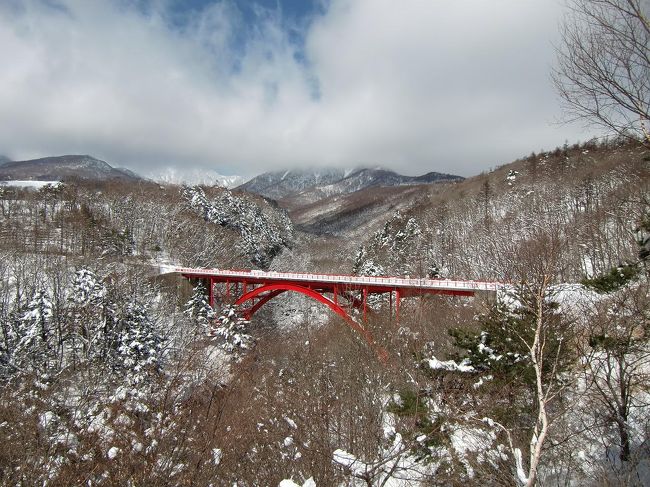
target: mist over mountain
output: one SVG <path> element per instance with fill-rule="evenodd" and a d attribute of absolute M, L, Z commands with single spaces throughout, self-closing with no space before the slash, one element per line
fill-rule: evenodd
<path fill-rule="evenodd" d="M 182 169 L 169 167 L 150 177 L 156 181 L 167 184 L 188 184 L 213 186 L 215 185 L 229 188 L 233 188 L 238 186 L 246 181 L 243 177 L 236 175 L 223 175 L 213 170 L 197 169 Z"/>
<path fill-rule="evenodd" d="M 0 155 L 0 166 L 6 164 L 6 163 L 11 162 L 11 159 L 6 156 L 2 155 Z"/>
<path fill-rule="evenodd" d="M 332 168 L 330 169 L 311 169 L 267 172 L 255 177 L 237 188 L 246 191 L 277 200 L 289 198 L 299 200 L 301 204 L 311 203 L 330 196 L 340 194 L 347 194 L 373 187 L 387 187 L 457 181 L 464 180 L 460 176 L 431 172 L 421 176 L 405 176 L 392 171 L 380 168 L 362 168 L 349 171 L 341 169 Z"/>
<path fill-rule="evenodd" d="M 5 162 L 0 168 L 0 179 L 15 180 L 43 180 L 47 181 L 64 180 L 74 178 L 88 180 L 113 180 L 111 179 L 134 181 L 142 179 L 139 175 L 127 169 L 114 168 L 106 162 L 87 155 L 62 155 L 64 156 L 48 157 L 23 161 L 15 161 Z"/>
<path fill-rule="evenodd" d="M 336 168 L 328 169 L 313 169 L 278 171 L 266 172 L 255 177 L 236 188 L 272 199 L 280 199 L 294 193 L 319 186 L 332 184 L 344 178 L 346 174 L 345 170 Z"/>

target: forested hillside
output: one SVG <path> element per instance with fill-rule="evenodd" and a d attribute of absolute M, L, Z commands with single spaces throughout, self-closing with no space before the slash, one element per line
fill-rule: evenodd
<path fill-rule="evenodd" d="M 0 187 L 0 432 L 0 484 L 5 485 L 279 485 L 527 485 L 644 485 L 650 480 L 650 307 L 647 258 L 650 252 L 650 152 L 640 144 L 616 141 L 584 144 L 532 155 L 462 182 L 357 191 L 328 208 L 328 198 L 311 207 L 310 225 L 294 225 L 284 210 L 261 197 L 214 187 L 183 187 L 140 182 L 78 182 L 30 190 Z M 203 288 L 155 277 L 160 263 L 187 266 L 493 280 L 506 284 L 495 299 L 440 297 L 404 298 L 399 323 L 383 300 L 374 299 L 367 325 L 388 356 L 387 362 L 345 323 L 315 304 L 286 295 L 247 323 L 225 302 L 211 310 Z M 319 210 L 326 221 L 346 220 L 346 224 L 319 234 Z"/>
<path fill-rule="evenodd" d="M 605 272 L 613 266 L 637 260 L 635 242 L 639 236 L 635 233 L 647 210 L 646 192 L 648 173 L 647 149 L 626 143 L 601 146 L 589 143 L 580 146 L 566 147 L 528 157 L 453 186 L 432 186 L 427 199 L 417 201 L 399 218 L 395 218 L 364 246 L 363 253 L 382 261 L 382 253 L 389 253 L 401 260 L 390 268 L 390 273 L 424 274 L 436 267 L 442 275 L 510 281 L 514 276 L 511 268 L 517 251 L 544 234 L 561 242 L 563 263 L 558 279 L 575 283 L 583 277 Z M 399 231 L 413 240 L 399 252 L 390 252 Z M 411 217 L 419 228 L 417 237 L 405 227 Z"/>

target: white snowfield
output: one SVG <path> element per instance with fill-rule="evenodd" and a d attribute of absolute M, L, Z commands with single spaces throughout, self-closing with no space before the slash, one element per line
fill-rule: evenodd
<path fill-rule="evenodd" d="M 5 181 L 0 181 L 0 187 L 15 187 L 26 188 L 41 189 L 47 186 L 57 187 L 62 183 L 59 181 L 53 181 L 31 180 L 9 180 Z"/>
<path fill-rule="evenodd" d="M 450 291 L 495 292 L 502 288 L 503 284 L 495 282 L 475 281 L 466 281 L 442 279 L 409 278 L 389 277 L 361 276 L 296 273 L 291 273 L 271 271 L 267 272 L 256 270 L 247 271 L 239 270 L 209 269 L 161 266 L 161 273 L 173 273 L 225 277 L 232 277 L 238 279 L 249 279 L 256 280 L 304 282 L 309 283 L 320 282 L 356 285 L 384 286 L 389 287 L 411 289 L 415 288 Z"/>

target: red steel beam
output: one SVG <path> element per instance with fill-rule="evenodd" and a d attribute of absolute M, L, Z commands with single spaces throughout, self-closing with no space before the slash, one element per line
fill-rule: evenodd
<path fill-rule="evenodd" d="M 276 295 L 286 291 L 294 291 L 305 295 L 326 305 L 333 311 L 344 319 L 348 325 L 363 336 L 369 344 L 374 345 L 374 341 L 369 331 L 364 328 L 349 316 L 343 308 L 321 294 L 309 288 L 289 283 L 275 283 L 256 288 L 241 296 L 235 303 L 236 306 L 240 305 L 263 294 L 279 291 Z M 261 305 L 259 306 L 253 306 L 251 316 Z M 262 304 L 266 303 L 271 298 L 266 295 L 267 299 Z"/>

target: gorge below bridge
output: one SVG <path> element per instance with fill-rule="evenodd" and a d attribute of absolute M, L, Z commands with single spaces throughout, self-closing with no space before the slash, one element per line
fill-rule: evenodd
<path fill-rule="evenodd" d="M 305 295 L 327 306 L 372 344 L 372 337 L 368 329 L 364 326 L 368 310 L 368 295 L 388 295 L 391 315 L 394 305 L 396 321 L 399 321 L 401 299 L 429 295 L 443 295 L 472 297 L 478 294 L 493 295 L 504 285 L 496 282 L 419 278 L 340 275 L 248 270 L 231 270 L 164 266 L 160 268 L 161 274 L 176 274 L 196 283 L 203 282 L 207 293 L 210 306 L 214 308 L 216 291 L 215 285 L 220 284 L 218 291 L 222 302 L 235 304 L 245 319 L 249 320 L 265 304 L 282 293 L 290 291 Z M 355 308 L 362 319 L 361 322 L 350 313 Z"/>

